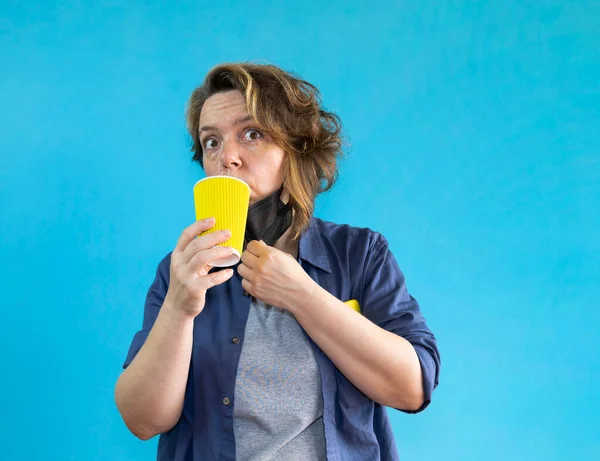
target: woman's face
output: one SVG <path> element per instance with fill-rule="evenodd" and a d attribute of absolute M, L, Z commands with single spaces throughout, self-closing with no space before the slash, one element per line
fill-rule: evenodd
<path fill-rule="evenodd" d="M 270 136 L 259 129 L 257 124 L 250 116 L 247 110 L 245 98 L 239 90 L 234 90 L 213 95 L 207 99 L 201 112 L 199 124 L 199 136 L 203 151 L 203 164 L 207 176 L 226 175 L 241 179 L 249 185 L 251 190 L 250 203 L 254 203 L 268 196 L 280 188 L 283 182 L 284 151 L 276 144 Z"/>

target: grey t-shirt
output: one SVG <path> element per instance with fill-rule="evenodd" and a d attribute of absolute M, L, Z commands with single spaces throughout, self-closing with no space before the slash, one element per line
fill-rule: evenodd
<path fill-rule="evenodd" d="M 236 461 L 284 461 L 326 460 L 321 379 L 319 369 L 313 351 L 296 319 L 287 311 L 253 299 L 251 304 L 236 379 L 234 403 L 234 430 L 236 446 Z"/>

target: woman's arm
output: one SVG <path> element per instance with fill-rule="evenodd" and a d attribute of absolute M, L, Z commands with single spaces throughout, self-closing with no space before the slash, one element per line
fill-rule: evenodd
<path fill-rule="evenodd" d="M 384 405 L 408 411 L 418 411 L 424 403 L 424 390 L 421 366 L 417 353 L 411 343 L 395 332 L 387 331 L 365 316 L 358 313 L 333 296 L 311 279 L 294 258 L 261 242 L 251 242 L 242 257 L 242 263 L 237 270 L 243 278 L 242 285 L 252 295 L 270 304 L 289 310 L 314 341 L 332 361 L 336 366 L 356 387 L 373 400 Z M 399 295 L 404 295 L 402 281 L 398 280 L 390 289 L 399 296 L 388 296 L 384 293 L 378 294 L 378 280 L 370 280 L 371 284 L 367 298 L 377 312 L 395 312 L 389 316 L 397 315 L 397 311 L 403 307 Z M 384 305 L 387 300 L 400 304 L 392 306 Z M 403 330 L 407 326 L 399 315 Z M 366 310 L 372 307 L 362 306 Z M 411 314 L 406 318 L 415 318 Z"/>
<path fill-rule="evenodd" d="M 420 408 L 424 400 L 421 368 L 419 360 L 414 348 L 407 340 L 379 327 L 357 312 L 353 310 L 315 283 L 312 290 L 299 299 L 290 300 L 289 309 L 304 329 L 335 365 L 358 389 L 373 400 L 383 405 L 405 410 L 415 411 Z"/>
<path fill-rule="evenodd" d="M 194 223 L 184 230 L 171 256 L 169 270 L 158 270 L 156 279 L 149 292 L 145 310 L 144 329 L 142 333 L 147 334 L 143 345 L 133 360 L 119 378 L 115 388 L 115 398 L 117 406 L 128 428 L 138 437 L 145 440 L 171 429 L 178 421 L 182 412 L 192 353 L 194 319 L 204 309 L 207 290 L 228 280 L 234 272 L 227 270 L 210 273 L 211 262 L 231 254 L 232 248 L 214 246 L 227 240 L 230 235 L 225 232 L 211 232 L 197 238 L 198 234 L 210 229 L 214 224 L 214 220 L 208 219 Z"/>
<path fill-rule="evenodd" d="M 133 434 L 143 440 L 147 440 L 172 428 L 179 420 L 182 410 L 191 357 L 193 337 L 193 317 L 183 315 L 181 309 L 176 309 L 166 302 L 162 307 L 145 343 L 132 362 L 124 371 L 118 380 L 115 390 L 115 401 L 124 421 Z"/>

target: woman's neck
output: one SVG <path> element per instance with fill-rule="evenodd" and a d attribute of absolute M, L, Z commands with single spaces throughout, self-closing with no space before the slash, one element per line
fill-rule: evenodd
<path fill-rule="evenodd" d="M 286 230 L 282 236 L 277 240 L 273 246 L 278 249 L 289 254 L 296 259 L 298 258 L 298 251 L 299 247 L 298 240 L 293 240 L 291 237 L 291 227 Z"/>

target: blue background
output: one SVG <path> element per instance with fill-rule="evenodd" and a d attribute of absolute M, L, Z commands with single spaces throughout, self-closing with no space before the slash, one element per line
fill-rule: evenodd
<path fill-rule="evenodd" d="M 317 216 L 382 231 L 439 341 L 443 362 L 441 384 L 429 409 L 416 417 L 390 411 L 399 449 L 404 460 L 600 460 L 600 210 L 600 3 L 596 1 L 504 1 L 378 2 L 372 6 L 356 1 L 202 2 L 194 1 L 162 2 L 101 1 L 23 2 L 2 0 L 0 11 L 0 251 L 2 377 L 0 387 L 2 460 L 153 460 L 156 440 L 144 444 L 126 431 L 113 402 L 113 387 L 133 334 L 140 327 L 145 294 L 160 258 L 172 249 L 182 229 L 194 220 L 191 187 L 203 174 L 192 162 L 183 118 L 186 99 L 211 66 L 223 61 L 266 60 L 298 73 L 321 89 L 326 107 L 341 115 L 351 147 L 336 188 L 318 199 Z"/>

